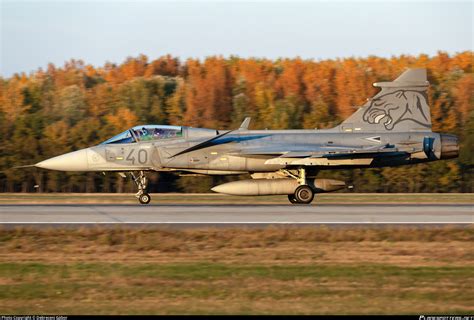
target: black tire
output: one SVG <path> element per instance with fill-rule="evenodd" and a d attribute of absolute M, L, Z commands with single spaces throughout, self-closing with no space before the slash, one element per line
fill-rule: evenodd
<path fill-rule="evenodd" d="M 142 204 L 148 204 L 151 200 L 151 196 L 149 194 L 145 193 L 139 196 L 139 202 Z"/>
<path fill-rule="evenodd" d="M 294 195 L 295 194 L 290 194 L 289 196 L 288 194 L 288 199 L 291 204 L 298 204 L 298 203 Z"/>
<path fill-rule="evenodd" d="M 298 204 L 299 203 L 304 204 L 308 204 L 312 202 L 314 198 L 314 192 L 310 186 L 306 185 L 300 185 L 295 191 L 294 197 Z"/>

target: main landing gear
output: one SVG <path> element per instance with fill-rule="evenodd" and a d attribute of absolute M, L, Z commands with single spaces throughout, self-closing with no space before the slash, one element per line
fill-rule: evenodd
<path fill-rule="evenodd" d="M 136 195 L 135 195 L 138 199 L 141 204 L 147 204 L 151 201 L 151 197 L 147 192 L 148 180 L 144 172 L 145 171 L 139 171 L 138 175 L 134 174 L 134 172 L 130 172 L 130 174 L 133 180 L 137 186 L 138 187 L 138 191 Z"/>
<path fill-rule="evenodd" d="M 285 173 L 289 176 L 296 179 L 300 185 L 296 189 L 294 193 L 287 196 L 291 204 L 309 204 L 313 201 L 315 194 L 313 188 L 307 184 L 306 173 L 305 167 L 300 169 L 298 169 L 298 176 L 289 171 L 285 170 Z"/>
<path fill-rule="evenodd" d="M 306 185 L 301 185 L 296 189 L 294 194 L 288 195 L 288 198 L 291 204 L 309 204 L 313 201 L 314 197 L 314 192 L 310 186 Z"/>

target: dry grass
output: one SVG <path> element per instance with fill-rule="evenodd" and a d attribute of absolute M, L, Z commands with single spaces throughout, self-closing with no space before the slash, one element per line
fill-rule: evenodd
<path fill-rule="evenodd" d="M 458 227 L 324 228 L 273 228 L 261 229 L 191 229 L 121 228 L 113 229 L 95 228 L 73 229 L 4 229 L 0 231 L 0 310 L 6 313 L 112 313 L 116 314 L 159 313 L 163 314 L 228 313 L 256 314 L 277 313 L 293 314 L 334 313 L 472 313 L 474 296 L 474 227 Z"/>
<path fill-rule="evenodd" d="M 258 262 L 263 264 L 281 261 L 288 263 L 334 263 L 375 262 L 408 263 L 418 265 L 434 264 L 471 263 L 474 258 L 474 252 L 471 246 L 474 235 L 473 228 L 446 227 L 440 228 L 391 227 L 383 228 L 329 228 L 325 227 L 288 228 L 271 227 L 263 229 L 184 229 L 126 228 L 38 229 L 19 228 L 2 230 L 0 234 L 0 261 L 61 261 L 65 262 L 86 261 L 132 261 L 155 262 L 192 261 L 209 261 L 229 263 L 254 261 L 258 255 Z"/>

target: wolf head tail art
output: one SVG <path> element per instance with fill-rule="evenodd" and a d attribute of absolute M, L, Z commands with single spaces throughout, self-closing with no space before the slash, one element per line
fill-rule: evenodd
<path fill-rule="evenodd" d="M 370 124 L 375 124 L 382 123 L 387 130 L 393 130 L 401 121 L 412 121 L 429 129 L 431 125 L 430 122 L 429 108 L 426 97 L 424 93 L 410 90 L 398 90 L 392 93 L 389 93 L 372 100 L 363 115 L 363 120 Z"/>
<path fill-rule="evenodd" d="M 382 90 L 355 113 L 341 124 L 342 131 L 352 131 L 352 129 L 363 131 L 431 131 L 431 124 L 430 109 L 427 100 L 427 89 L 429 85 L 426 75 L 426 69 L 412 69 L 407 71 L 395 80 L 391 82 L 383 82 L 375 83 L 374 86 L 382 88 Z"/>

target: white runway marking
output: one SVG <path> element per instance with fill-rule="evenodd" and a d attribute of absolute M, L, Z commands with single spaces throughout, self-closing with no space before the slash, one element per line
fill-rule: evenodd
<path fill-rule="evenodd" d="M 299 225 L 322 224 L 419 224 L 424 225 L 429 224 L 433 224 L 437 225 L 442 224 L 469 224 L 474 222 L 454 222 L 452 221 L 448 222 L 444 221 L 424 222 L 396 222 L 392 221 L 376 222 L 352 222 L 330 221 L 320 221 L 316 222 L 312 221 L 304 222 L 293 222 L 289 221 L 285 222 L 263 222 L 255 221 L 233 222 L 212 221 L 206 222 L 198 222 L 194 221 L 186 222 L 175 221 L 163 222 L 147 222 L 143 221 L 121 222 L 114 221 L 110 222 L 31 222 L 14 221 L 10 222 L 1 222 L 0 224 L 22 225 L 31 224 L 56 225 L 92 225 L 103 224 L 108 225 L 112 224 L 149 225 L 155 224 L 158 225 L 220 225 L 267 225 L 271 224 L 274 225 Z"/>

